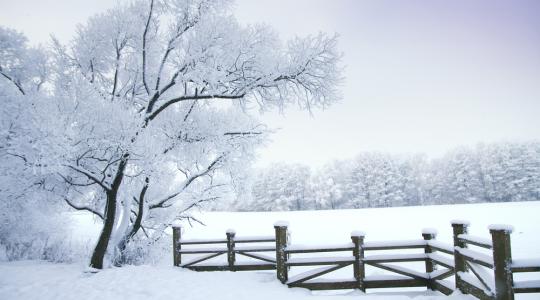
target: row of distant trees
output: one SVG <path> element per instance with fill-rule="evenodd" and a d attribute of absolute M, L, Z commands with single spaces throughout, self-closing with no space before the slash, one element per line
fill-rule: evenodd
<path fill-rule="evenodd" d="M 523 143 L 507 143 L 481 144 L 473 148 L 462 147 L 451 151 L 437 159 L 429 159 L 424 155 L 395 155 L 380 153 L 363 153 L 352 159 L 335 161 L 313 171 L 309 166 L 298 164 L 276 164 L 256 172 L 252 187 L 252 197 L 246 200 L 240 200 L 233 204 L 233 209 L 240 210 L 269 211 L 382 207 L 441 204 L 523 201 L 540 200 L 540 142 L 525 142 Z"/>

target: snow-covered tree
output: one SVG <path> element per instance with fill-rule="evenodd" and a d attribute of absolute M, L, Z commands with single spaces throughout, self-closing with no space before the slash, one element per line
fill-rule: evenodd
<path fill-rule="evenodd" d="M 253 199 L 250 204 L 250 210 L 275 211 L 298 210 L 306 210 L 314 208 L 315 204 L 311 194 L 311 188 L 310 183 L 311 171 L 309 167 L 299 164 L 291 164 L 277 163 L 259 172 L 255 176 L 256 178 L 252 188 L 252 195 Z"/>
<path fill-rule="evenodd" d="M 119 263 L 125 260 L 124 250 L 136 239 L 155 240 L 172 221 L 188 217 L 184 212 L 205 202 L 214 200 L 230 190 L 230 181 L 239 175 L 253 157 L 255 147 L 263 141 L 268 130 L 249 114 L 255 110 L 282 109 L 289 105 L 296 105 L 303 109 L 325 107 L 340 98 L 337 87 L 341 79 L 340 56 L 336 49 L 337 37 L 323 34 L 298 38 L 282 43 L 272 29 L 264 25 L 240 26 L 231 14 L 229 1 L 189 0 L 150 0 L 121 5 L 91 18 L 78 28 L 75 38 L 66 45 L 54 40 L 54 75 L 47 95 L 32 103 L 37 114 L 33 117 L 31 137 L 36 138 L 31 147 L 38 155 L 28 162 L 45 176 L 55 178 L 50 189 L 74 209 L 88 211 L 103 221 L 103 227 L 89 265 L 99 269 L 103 267 L 106 253 Z M 27 80 L 40 88 L 42 83 L 39 76 L 20 77 L 20 70 L 37 65 L 23 56 L 2 67 L 2 75 L 22 95 L 26 94 Z M 2 45 L 2 55 L 21 42 L 16 39 L 8 39 L 13 43 Z M 19 151 L 13 155 L 23 156 L 25 151 Z"/>
<path fill-rule="evenodd" d="M 29 46 L 26 38 L 20 33 L 0 26 L 0 104 L 0 182 L 0 247 L 5 251 L 8 259 L 26 258 L 65 259 L 52 249 L 62 242 L 61 232 L 63 223 L 58 212 L 59 207 L 52 195 L 52 189 L 55 179 L 41 172 L 44 166 L 37 163 L 44 155 L 37 146 L 38 132 L 35 125 L 35 118 L 40 112 L 37 103 L 47 97 L 46 85 L 50 78 L 48 55 L 43 48 Z"/>

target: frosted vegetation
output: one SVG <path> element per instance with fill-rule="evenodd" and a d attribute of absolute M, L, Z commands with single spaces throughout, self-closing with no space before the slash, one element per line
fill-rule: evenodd
<path fill-rule="evenodd" d="M 440 158 L 428 160 L 425 155 L 393 155 L 381 153 L 363 153 L 352 159 L 332 162 L 319 169 L 313 169 L 308 166 L 299 164 L 275 164 L 267 168 L 256 170 L 251 188 L 252 194 L 248 200 L 241 198 L 232 203 L 223 203 L 215 209 L 266 211 L 282 211 L 293 210 L 358 208 L 467 203 L 529 201 L 540 200 L 540 142 L 525 142 L 521 143 L 504 143 L 482 144 L 474 148 L 462 147 L 449 152 Z"/>
<path fill-rule="evenodd" d="M 272 29 L 264 25 L 241 26 L 232 15 L 230 1 L 201 0 L 139 1 L 121 4 L 82 23 L 71 41 L 63 43 L 53 38 L 47 47 L 31 48 L 23 34 L 0 26 L 0 194 L 0 211 L 1 215 L 0 242 L 8 259 L 26 258 L 69 259 L 59 253 L 71 247 L 65 244 L 67 212 L 77 210 L 92 214 L 103 226 L 90 256 L 90 266 L 99 269 L 111 264 L 138 263 L 162 237 L 165 229 L 174 221 L 194 221 L 189 212 L 193 208 L 241 192 L 244 171 L 254 158 L 254 150 L 265 141 L 270 130 L 253 116 L 258 110 L 281 109 L 294 105 L 306 110 L 325 107 L 340 99 L 338 88 L 341 79 L 340 54 L 337 50 L 337 37 L 324 34 L 294 38 L 283 43 Z"/>

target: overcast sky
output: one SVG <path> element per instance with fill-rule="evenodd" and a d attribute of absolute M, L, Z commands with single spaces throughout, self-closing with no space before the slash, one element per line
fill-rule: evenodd
<path fill-rule="evenodd" d="M 313 34 L 322 31 L 340 33 L 340 48 L 344 55 L 346 82 L 342 85 L 344 100 L 325 111 L 315 111 L 314 116 L 292 109 L 283 114 L 269 113 L 261 117 L 273 128 L 281 128 L 266 149 L 261 152 L 261 166 L 276 161 L 300 162 L 312 165 L 320 165 L 332 159 L 351 157 L 362 151 L 409 152 L 424 152 L 434 157 L 455 146 L 505 140 L 527 140 L 540 138 L 540 1 L 506 0 L 399 1 L 319 0 L 241 0 L 236 3 L 235 14 L 242 23 L 264 22 L 273 26 L 284 39 L 297 35 Z M 91 15 L 113 5 L 114 1 L 104 0 L 0 0 L 0 25 L 11 27 L 24 32 L 32 42 L 47 42 L 49 33 L 53 33 L 63 40 L 68 40 L 74 32 L 75 25 Z"/>

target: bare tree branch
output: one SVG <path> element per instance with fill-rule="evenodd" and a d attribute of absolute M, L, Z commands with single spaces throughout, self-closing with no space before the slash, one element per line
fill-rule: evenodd
<path fill-rule="evenodd" d="M 81 205 L 77 205 L 73 203 L 66 197 L 64 197 L 65 202 L 71 207 L 77 210 L 82 211 L 87 211 L 92 213 L 97 216 L 102 220 L 104 220 L 104 218 L 103 214 L 92 208 L 87 206 Z"/>
<path fill-rule="evenodd" d="M 205 95 L 201 96 L 197 95 L 177 97 L 169 100 L 164 103 L 157 109 L 148 116 L 145 121 L 147 123 L 155 118 L 164 110 L 169 106 L 176 103 L 184 101 L 196 100 L 219 99 L 242 99 L 246 94 L 234 95 L 221 95 L 217 94 L 215 95 Z"/>
<path fill-rule="evenodd" d="M 7 79 L 14 84 L 21 93 L 22 95 L 26 95 L 26 94 L 20 83 L 21 82 L 19 82 L 15 80 L 11 77 L 5 73 L 3 71 L 1 67 L 0 68 L 0 74 L 4 76 Z"/>
<path fill-rule="evenodd" d="M 67 167 L 79 173 L 84 175 L 91 180 L 102 187 L 104 190 L 109 191 L 111 190 L 111 188 L 104 184 L 102 180 L 100 180 L 91 173 L 85 170 L 69 165 L 64 165 Z"/>
<path fill-rule="evenodd" d="M 218 163 L 224 156 L 222 155 L 217 158 L 204 170 L 203 171 L 193 175 L 186 180 L 178 192 L 176 192 L 170 195 L 154 204 L 149 205 L 149 209 L 162 208 L 168 207 L 167 204 L 168 201 L 171 200 L 177 196 L 181 193 L 187 188 L 190 186 L 192 182 L 198 178 L 206 175 L 211 172 Z"/>
<path fill-rule="evenodd" d="M 146 45 L 147 35 L 149 28 L 152 16 L 154 4 L 154 0 L 151 0 L 150 7 L 150 9 L 148 17 L 143 34 L 142 43 L 142 78 L 143 84 L 148 95 L 149 93 L 150 95 L 150 90 L 147 83 L 146 76 Z"/>
<path fill-rule="evenodd" d="M 259 135 L 263 134 L 263 132 L 259 132 L 248 131 L 244 132 L 227 132 L 223 134 L 226 136 L 239 136 L 237 135 L 244 136 L 255 135 Z"/>

